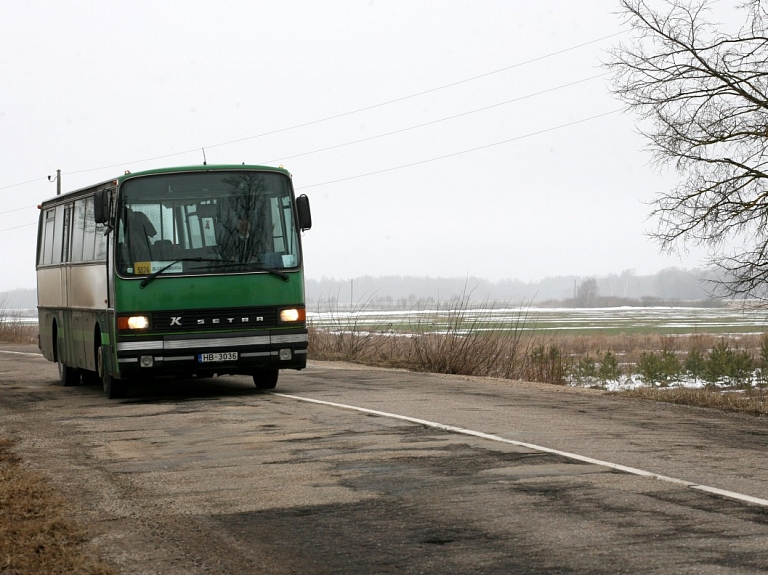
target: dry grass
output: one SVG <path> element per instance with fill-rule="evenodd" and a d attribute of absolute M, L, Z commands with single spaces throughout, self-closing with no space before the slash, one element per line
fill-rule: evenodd
<path fill-rule="evenodd" d="M 341 335 L 310 329 L 309 355 L 312 359 L 325 360 L 341 360 L 370 365 L 408 369 L 414 371 L 466 375 L 490 375 L 518 380 L 516 368 L 522 367 L 522 358 L 530 342 L 512 340 L 495 334 L 477 334 L 471 336 L 425 334 L 411 337 L 376 334 L 367 334 L 357 337 L 351 334 Z"/>
<path fill-rule="evenodd" d="M 768 393 L 763 389 L 751 389 L 744 392 L 721 391 L 706 389 L 668 388 L 645 387 L 619 393 L 625 396 L 678 404 L 714 409 L 722 411 L 741 413 L 756 416 L 768 416 Z"/>
<path fill-rule="evenodd" d="M 712 349 L 720 341 L 725 340 L 734 349 L 745 349 L 757 354 L 761 348 L 762 334 L 754 334 L 726 336 L 719 334 L 672 335 L 654 334 L 642 334 L 588 335 L 567 334 L 552 336 L 551 342 L 562 350 L 564 355 L 579 357 L 589 354 L 594 355 L 599 351 L 604 352 L 608 351 L 621 358 L 622 362 L 635 364 L 639 362 L 642 353 L 656 352 L 666 348 L 684 356 L 693 349 L 704 351 Z"/>
<path fill-rule="evenodd" d="M 19 312 L 10 311 L 6 308 L 4 300 L 0 299 L 0 342 L 22 344 L 35 343 L 37 340 L 37 335 L 38 331 L 37 326 L 30 325 L 24 322 Z"/>
<path fill-rule="evenodd" d="M 0 321 L 0 342 L 4 343 L 19 344 L 33 344 L 37 343 L 38 330 L 37 326 L 24 325 L 22 324 L 10 325 L 6 322 Z"/>
<path fill-rule="evenodd" d="M 84 531 L 71 523 L 67 518 L 67 510 L 65 504 L 50 488 L 43 479 L 22 466 L 20 460 L 11 449 L 11 442 L 0 439 L 0 572 L 14 575 L 55 574 L 113 575 L 116 571 L 98 560 L 87 546 L 87 538 Z"/>

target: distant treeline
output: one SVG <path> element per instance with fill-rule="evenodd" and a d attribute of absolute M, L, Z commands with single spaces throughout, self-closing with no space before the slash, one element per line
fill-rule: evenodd
<path fill-rule="evenodd" d="M 549 277 L 537 282 L 525 282 L 514 279 L 491 281 L 475 277 L 466 277 L 366 276 L 345 280 L 327 278 L 306 280 L 306 297 L 310 309 L 315 309 L 330 301 L 343 305 L 374 305 L 378 307 L 406 308 L 421 304 L 445 302 L 457 297 L 465 297 L 472 301 L 500 302 L 518 304 L 522 302 L 536 306 L 561 305 L 586 307 L 632 305 L 683 305 L 695 302 L 700 305 L 722 305 L 721 300 L 715 297 L 715 276 L 712 271 L 700 269 L 686 270 L 675 268 L 668 268 L 652 275 L 639 276 L 632 270 L 600 277 L 568 276 Z"/>
<path fill-rule="evenodd" d="M 5 292 L 0 292 L 0 309 L 9 310 L 36 309 L 37 303 L 36 289 L 16 289 Z"/>
<path fill-rule="evenodd" d="M 408 308 L 421 304 L 445 302 L 458 297 L 479 301 L 518 304 L 522 302 L 536 306 L 560 305 L 589 307 L 631 305 L 679 305 L 694 302 L 707 305 L 720 305 L 722 301 L 715 297 L 715 275 L 712 271 L 700 269 L 686 270 L 675 268 L 668 268 L 651 275 L 638 275 L 632 270 L 605 276 L 556 276 L 533 282 L 525 282 L 514 279 L 491 281 L 475 277 L 364 276 L 352 279 L 340 280 L 332 278 L 306 279 L 306 296 L 309 309 L 317 309 L 329 301 L 342 305 L 374 305 L 378 307 Z M 18 289 L 0 293 L 0 307 L 7 309 L 36 309 L 36 289 Z"/>

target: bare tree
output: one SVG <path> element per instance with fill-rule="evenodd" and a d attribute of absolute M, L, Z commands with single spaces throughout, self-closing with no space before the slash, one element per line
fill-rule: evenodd
<path fill-rule="evenodd" d="M 652 213 L 659 225 L 652 234 L 668 252 L 691 244 L 709 247 L 710 263 L 722 269 L 720 285 L 727 295 L 767 299 L 768 293 L 768 40 L 766 36 L 766 7 L 758 0 L 750 0 L 736 8 L 743 11 L 744 26 L 731 32 L 720 31 L 711 22 L 711 3 L 707 0 L 665 0 L 663 10 L 652 9 L 645 0 L 620 0 L 621 9 L 634 34 L 631 40 L 614 48 L 608 63 L 615 94 L 641 118 L 639 126 L 658 164 L 674 166 L 680 176 L 676 187 L 655 197 Z"/>
<path fill-rule="evenodd" d="M 580 283 L 578 286 L 574 304 L 579 307 L 589 307 L 596 304 L 599 296 L 599 291 L 596 278 L 588 278 Z"/>

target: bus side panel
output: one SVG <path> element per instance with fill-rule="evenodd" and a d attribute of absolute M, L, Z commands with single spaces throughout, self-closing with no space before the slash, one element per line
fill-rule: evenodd
<path fill-rule="evenodd" d="M 107 277 L 104 262 L 95 264 L 74 265 L 70 267 L 69 300 L 70 306 L 78 311 L 73 313 L 72 321 L 73 361 L 72 366 L 92 371 L 96 370 L 94 334 L 97 326 L 107 307 Z"/>
<path fill-rule="evenodd" d="M 55 360 L 52 328 L 55 320 L 59 329 L 63 329 L 60 312 L 64 304 L 63 291 L 62 268 L 57 267 L 37 268 L 37 288 L 40 347 L 45 358 L 51 361 Z"/>
<path fill-rule="evenodd" d="M 70 284 L 69 303 L 71 307 L 76 308 L 94 310 L 106 310 L 107 306 L 107 276 L 104 262 L 94 264 L 72 265 L 70 272 Z"/>
<path fill-rule="evenodd" d="M 39 347 L 44 357 L 50 361 L 55 361 L 54 354 L 52 327 L 55 316 L 55 311 L 44 309 L 38 309 L 39 335 Z"/>
<path fill-rule="evenodd" d="M 38 307 L 60 309 L 64 306 L 64 297 L 63 268 L 57 266 L 37 269 L 37 281 Z"/>

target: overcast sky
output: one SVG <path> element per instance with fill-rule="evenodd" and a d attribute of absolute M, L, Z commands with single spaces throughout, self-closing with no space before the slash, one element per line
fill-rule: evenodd
<path fill-rule="evenodd" d="M 131 170 L 202 163 L 204 147 L 208 163 L 280 163 L 292 172 L 297 193 L 310 195 L 314 227 L 303 236 L 307 277 L 351 278 L 362 275 L 476 276 L 492 280 L 515 278 L 527 281 L 558 275 L 604 275 L 632 268 L 642 275 L 672 266 L 692 268 L 702 265 L 704 252 L 665 256 L 645 233 L 652 228 L 647 202 L 674 183 L 674 176 L 654 170 L 632 118 L 611 95 L 601 63 L 610 47 L 624 37 L 616 0 L 517 0 L 257 1 L 235 0 L 164 2 L 156 0 L 6 2 L 0 22 L 0 91 L 0 290 L 35 286 L 34 263 L 38 203 L 56 193 L 46 177 L 61 168 L 64 192 L 105 180 Z"/>

